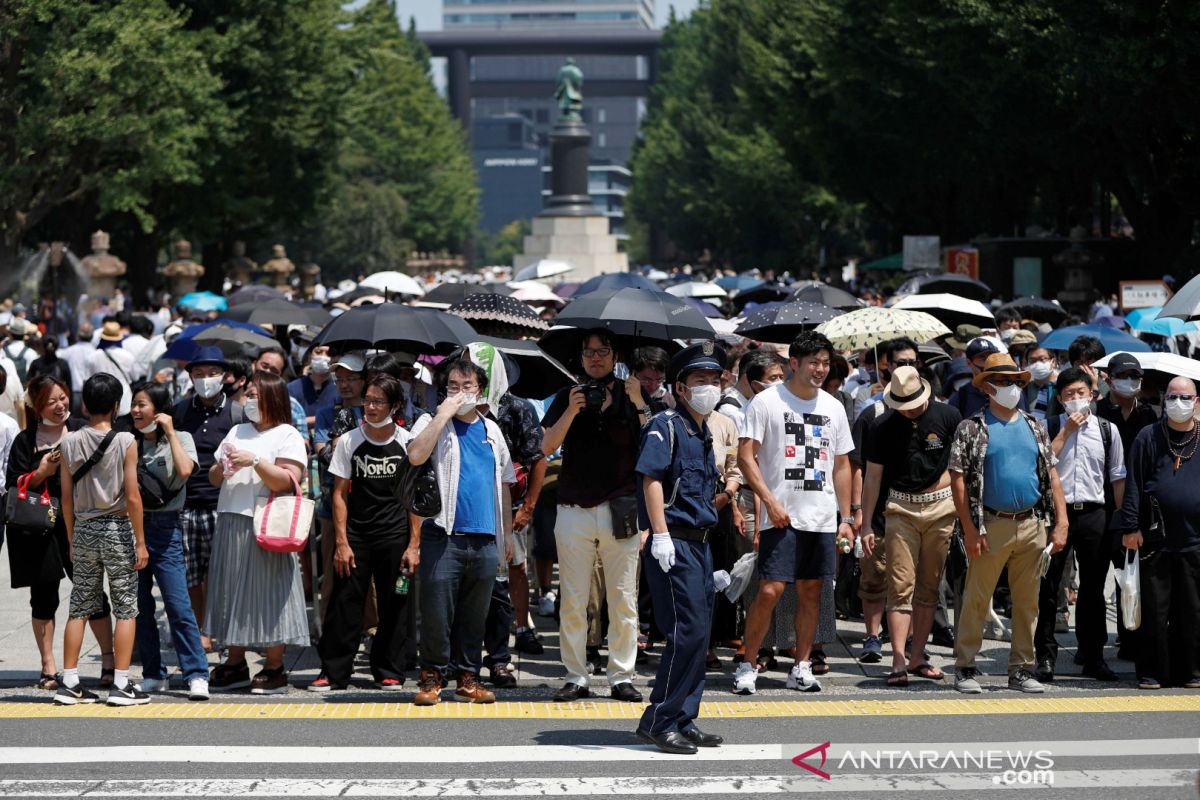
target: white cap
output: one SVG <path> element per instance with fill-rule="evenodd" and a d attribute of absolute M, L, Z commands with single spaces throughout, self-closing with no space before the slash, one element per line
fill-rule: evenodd
<path fill-rule="evenodd" d="M 365 359 L 361 351 L 352 351 L 338 356 L 331 366 L 331 370 L 340 367 L 353 372 L 362 372 L 365 368 Z"/>

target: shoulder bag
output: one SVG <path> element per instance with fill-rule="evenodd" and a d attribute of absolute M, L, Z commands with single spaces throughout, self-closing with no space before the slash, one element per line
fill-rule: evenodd
<path fill-rule="evenodd" d="M 295 491 L 291 494 L 278 494 L 272 491 L 267 498 L 259 497 L 256 502 L 253 518 L 253 526 L 257 544 L 267 552 L 292 553 L 305 550 L 314 513 L 314 500 L 304 497 L 293 473 L 287 470 Z"/>
<path fill-rule="evenodd" d="M 48 481 L 43 484 L 43 490 L 40 495 L 29 495 L 28 485 L 34 473 L 30 472 L 19 477 L 14 489 L 8 493 L 6 498 L 5 519 L 7 525 L 33 533 L 48 533 L 54 529 L 60 514 L 60 503 L 58 499 L 50 496 Z"/>
<path fill-rule="evenodd" d="M 417 516 L 423 518 L 435 518 L 442 510 L 442 501 L 432 455 L 421 465 L 413 465 L 406 455 L 400 466 L 399 495 L 403 506 Z"/>

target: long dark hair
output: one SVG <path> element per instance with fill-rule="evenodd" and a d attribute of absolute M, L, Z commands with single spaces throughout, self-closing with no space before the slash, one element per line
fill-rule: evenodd
<path fill-rule="evenodd" d="M 287 390 L 287 384 L 283 378 L 274 373 L 261 370 L 256 370 L 251 381 L 258 387 L 258 405 L 262 423 L 271 428 L 284 424 L 290 424 L 292 419 L 290 400 Z"/>

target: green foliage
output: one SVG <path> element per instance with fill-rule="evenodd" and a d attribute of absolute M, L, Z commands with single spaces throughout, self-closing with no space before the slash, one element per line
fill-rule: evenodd
<path fill-rule="evenodd" d="M 483 231 L 476 232 L 475 243 L 476 263 L 482 266 L 493 265 L 512 265 L 514 255 L 524 252 L 524 237 L 531 233 L 531 224 L 529 220 L 522 219 L 510 222 L 494 234 Z"/>

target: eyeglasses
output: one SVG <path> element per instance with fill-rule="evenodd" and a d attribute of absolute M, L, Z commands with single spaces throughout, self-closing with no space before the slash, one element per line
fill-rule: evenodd
<path fill-rule="evenodd" d="M 477 390 L 477 384 L 472 383 L 458 385 L 454 384 L 447 384 L 447 392 L 451 394 L 462 392 L 473 392 Z"/>
<path fill-rule="evenodd" d="M 1026 382 L 1018 379 L 998 378 L 1000 379 L 988 379 L 988 383 L 996 387 L 1003 387 L 1016 386 L 1022 388 L 1026 387 Z"/>
<path fill-rule="evenodd" d="M 908 366 L 915 367 L 919 365 L 919 360 L 915 359 L 904 359 L 902 360 L 896 360 L 892 362 L 893 367 Z"/>
<path fill-rule="evenodd" d="M 585 358 L 606 358 L 612 355 L 612 349 L 607 347 L 603 348 L 587 348 L 583 349 L 582 354 Z"/>
<path fill-rule="evenodd" d="M 387 399 L 379 398 L 366 398 L 362 401 L 364 406 L 373 407 L 388 407 L 392 404 Z"/>
<path fill-rule="evenodd" d="M 1169 394 L 1165 396 L 1165 401 L 1173 401 L 1194 402 L 1196 398 L 1196 395 L 1190 394 Z"/>

